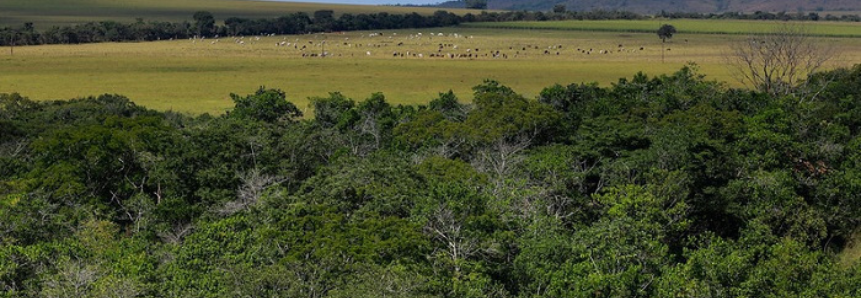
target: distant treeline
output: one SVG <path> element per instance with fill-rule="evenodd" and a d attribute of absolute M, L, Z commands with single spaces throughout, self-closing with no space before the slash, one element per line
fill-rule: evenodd
<path fill-rule="evenodd" d="M 123 23 L 112 21 L 92 22 L 67 26 L 57 26 L 44 30 L 36 29 L 33 23 L 27 23 L 22 26 L 0 28 L 0 46 L 17 45 L 66 44 L 131 41 L 147 41 L 173 39 L 183 39 L 199 36 L 205 37 L 272 34 L 300 34 L 324 32 L 444 27 L 451 26 L 464 22 L 537 21 L 550 20 L 579 19 L 637 19 L 643 17 L 634 13 L 609 11 L 552 13 L 519 11 L 503 12 L 482 12 L 478 14 L 457 15 L 449 12 L 440 10 L 431 15 L 412 14 L 392 14 L 384 12 L 367 14 L 353 14 L 345 13 L 336 18 L 333 10 L 320 10 L 311 14 L 299 12 L 272 19 L 255 19 L 232 17 L 225 19 L 222 25 L 217 25 L 214 17 L 211 13 L 202 11 L 195 14 L 192 21 L 187 21 L 176 23 L 151 21 L 146 23 L 142 18 L 132 23 Z"/>
<path fill-rule="evenodd" d="M 861 16 L 857 15 L 845 15 L 837 16 L 829 14 L 822 16 L 815 12 L 803 13 L 795 13 L 779 12 L 775 13 L 767 12 L 757 11 L 751 14 L 747 14 L 736 12 L 714 13 L 696 13 L 674 12 L 663 12 L 657 16 L 668 18 L 704 19 L 729 19 L 752 20 L 781 20 L 788 21 L 792 20 L 807 21 L 836 21 L 861 22 Z"/>
<path fill-rule="evenodd" d="M 557 7 L 551 12 L 529 11 L 481 12 L 477 14 L 458 15 L 442 10 L 430 15 L 412 14 L 392 14 L 384 12 L 367 14 L 343 14 L 336 18 L 333 10 L 320 10 L 311 14 L 299 12 L 272 19 L 255 19 L 231 17 L 224 20 L 223 25 L 217 25 L 214 17 L 210 12 L 201 11 L 194 14 L 193 20 L 175 23 L 150 21 L 146 22 L 140 18 L 131 24 L 112 21 L 91 22 L 67 26 L 55 26 L 45 30 L 37 30 L 33 23 L 26 23 L 21 26 L 0 28 L 0 46 L 19 45 L 66 44 L 131 41 L 147 41 L 201 37 L 276 34 L 301 34 L 325 32 L 444 27 L 471 22 L 549 21 L 556 20 L 597 20 L 642 19 L 653 17 L 625 11 L 568 11 L 563 7 Z M 664 12 L 656 16 L 666 18 L 719 19 L 845 21 L 861 21 L 859 15 L 846 15 L 838 17 L 831 15 L 821 17 L 816 13 L 803 14 L 758 12 L 747 14 L 732 12 L 720 14 L 682 13 Z"/>
<path fill-rule="evenodd" d="M 61 27 L 56 26 L 46 30 L 37 30 L 31 22 L 19 27 L 0 28 L 0 45 L 76 44 L 81 43 L 130 41 L 146 41 L 190 38 L 195 36 L 206 37 L 237 35 L 282 34 L 297 34 L 353 30 L 393 29 L 437 27 L 457 25 L 463 18 L 449 12 L 439 11 L 432 15 L 426 16 L 415 13 L 409 14 L 390 14 L 385 12 L 370 14 L 344 14 L 336 19 L 332 10 L 321 10 L 310 15 L 303 12 L 294 13 L 273 19 L 252 19 L 231 17 L 224 20 L 224 25 L 216 25 L 214 16 L 206 11 L 195 13 L 193 20 L 176 23 L 166 22 L 145 22 L 142 18 L 132 23 L 121 23 L 113 21 L 92 22 Z"/>

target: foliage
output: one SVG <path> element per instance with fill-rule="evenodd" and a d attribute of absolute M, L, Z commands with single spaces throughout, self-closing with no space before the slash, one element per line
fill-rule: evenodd
<path fill-rule="evenodd" d="M 657 31 L 657 33 L 658 37 L 663 41 L 661 42 L 666 42 L 667 39 L 671 39 L 676 32 L 676 28 L 672 25 L 667 24 L 663 24 Z"/>
<path fill-rule="evenodd" d="M 228 116 L 192 116 L 148 110 L 119 95 L 106 95 L 64 101 L 36 102 L 17 94 L 0 94 L 0 280 L 0 297 L 738 297 L 856 297 L 861 274 L 858 260 L 850 260 L 861 218 L 861 130 L 857 119 L 859 67 L 815 74 L 807 84 L 821 89 L 814 101 L 730 88 L 700 76 L 693 64 L 672 74 L 653 77 L 640 73 L 604 88 L 593 84 L 553 85 L 531 100 L 493 79 L 476 86 L 470 102 L 459 102 L 452 92 L 441 94 L 427 106 L 411 107 L 392 105 L 378 92 L 358 102 L 339 93 L 312 99 L 315 118 L 303 119 L 281 90 L 261 88 L 247 96 L 233 95 L 235 106 Z"/>
<path fill-rule="evenodd" d="M 302 112 L 294 105 L 286 100 L 286 96 L 283 91 L 276 89 L 267 89 L 260 87 L 254 94 L 243 97 L 235 94 L 230 95 L 235 104 L 235 108 L 231 112 L 231 116 L 241 119 L 245 118 L 257 120 L 270 123 L 283 122 L 289 122 L 297 118 L 302 116 Z"/>
<path fill-rule="evenodd" d="M 194 26 L 196 29 L 197 35 L 205 37 L 210 36 L 213 32 L 215 28 L 215 19 L 213 15 L 209 12 L 205 11 L 199 11 L 193 14 L 193 18 L 195 22 Z"/>

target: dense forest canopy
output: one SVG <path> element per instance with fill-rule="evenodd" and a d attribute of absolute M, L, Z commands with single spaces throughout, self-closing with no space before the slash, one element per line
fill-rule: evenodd
<path fill-rule="evenodd" d="M 780 96 L 729 87 L 703 78 L 692 64 L 673 74 L 650 77 L 641 73 L 604 88 L 593 84 L 550 85 L 536 99 L 526 98 L 499 82 L 488 80 L 476 86 L 472 98 L 462 100 L 447 91 L 424 106 L 392 106 L 380 92 L 358 102 L 337 92 L 312 100 L 312 115 L 305 115 L 289 101 L 289 92 L 263 87 L 249 94 L 232 94 L 235 107 L 229 114 L 193 116 L 149 110 L 120 95 L 105 95 L 62 101 L 34 102 L 19 94 L 0 94 L 0 297 L 730 297 L 858 297 L 861 280 L 861 263 L 838 258 L 856 234 L 861 214 L 861 66 L 814 74 L 803 87 L 817 90 L 815 99 L 807 89 Z"/>

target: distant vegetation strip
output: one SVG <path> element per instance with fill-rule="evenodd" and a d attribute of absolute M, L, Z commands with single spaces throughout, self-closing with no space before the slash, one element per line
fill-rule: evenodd
<path fill-rule="evenodd" d="M 417 13 L 423 15 L 431 15 L 440 8 L 358 5 L 272 1 L 227 0 L 64 0 L 2 0 L 0 4 L 0 27 L 21 25 L 26 22 L 32 22 L 40 29 L 46 29 L 55 26 L 64 26 L 91 22 L 112 21 L 128 23 L 140 18 L 148 21 L 169 22 L 182 22 L 198 10 L 206 10 L 220 18 L 235 17 L 256 19 L 275 18 L 288 14 L 301 12 L 309 14 L 319 10 L 333 10 L 339 14 L 365 14 L 376 13 L 403 14 Z M 451 8 L 446 10 L 462 16 L 471 10 Z"/>
<path fill-rule="evenodd" d="M 0 45 L 76 44 L 83 43 L 130 41 L 145 41 L 173 39 L 183 39 L 195 37 L 208 37 L 283 34 L 300 34 L 326 32 L 419 28 L 453 26 L 462 21 L 461 17 L 447 11 L 438 11 L 428 17 L 417 13 L 405 14 L 374 13 L 368 14 L 342 14 L 338 18 L 333 10 L 319 10 L 310 15 L 303 12 L 294 13 L 271 19 L 255 19 L 231 17 L 224 20 L 224 25 L 218 25 L 213 14 L 206 11 L 198 11 L 192 16 L 193 22 L 186 21 L 177 23 L 163 22 L 146 22 L 142 20 L 132 23 L 122 23 L 110 21 L 92 22 L 72 26 L 56 27 L 41 31 L 32 23 L 26 23 L 22 26 L 11 28 L 0 28 Z"/>
<path fill-rule="evenodd" d="M 651 19 L 649 20 L 575 20 L 540 22 L 531 21 L 487 23 L 464 23 L 459 26 L 471 28 L 516 29 L 555 30 L 619 32 L 652 33 L 663 24 L 672 24 L 678 29 L 680 33 L 715 34 L 746 34 L 765 33 L 769 32 L 779 24 L 784 22 L 762 21 L 718 20 L 670 19 Z M 811 35 L 829 37 L 861 37 L 861 25 L 850 23 L 818 22 L 806 22 Z"/>
<path fill-rule="evenodd" d="M 27 22 L 20 26 L 10 27 L 0 27 L 0 46 L 17 45 L 66 44 L 130 41 L 147 41 L 167 39 L 185 39 L 193 37 L 206 37 L 287 34 L 301 34 L 325 32 L 424 28 L 453 26 L 465 22 L 493 22 L 535 20 L 548 20 L 548 14 L 540 12 L 493 12 L 483 11 L 478 14 L 470 14 L 460 15 L 442 10 L 437 11 L 430 15 L 423 15 L 415 12 L 406 14 L 394 14 L 385 12 L 353 14 L 324 9 L 312 13 L 300 12 L 289 13 L 275 18 L 257 18 L 231 17 L 224 19 L 223 25 L 216 19 L 216 15 L 208 11 L 198 11 L 194 13 L 192 23 L 187 19 L 180 22 L 145 21 L 139 18 L 134 23 L 124 23 L 113 21 L 90 21 L 85 23 L 60 27 L 56 26 L 43 30 L 34 22 Z M 581 19 L 635 19 L 643 16 L 630 13 L 597 11 L 595 12 L 577 12 L 555 13 L 551 15 L 554 20 Z"/>

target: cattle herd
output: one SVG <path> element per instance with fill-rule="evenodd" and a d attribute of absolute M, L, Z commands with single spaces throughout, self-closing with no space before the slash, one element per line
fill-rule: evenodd
<path fill-rule="evenodd" d="M 244 36 L 205 38 L 192 38 L 191 43 L 198 44 L 219 45 L 229 40 L 229 44 L 258 49 L 265 46 L 283 52 L 289 56 L 308 58 L 344 57 L 364 57 L 409 59 L 512 59 L 545 56 L 569 57 L 573 55 L 632 55 L 644 52 L 647 48 L 640 45 L 632 46 L 621 43 L 611 45 L 585 46 L 554 44 L 545 45 L 513 40 L 506 44 L 503 39 L 493 39 L 483 40 L 472 35 L 465 35 L 457 33 L 420 33 L 406 34 L 374 32 L 372 33 L 355 33 L 351 35 L 344 33 L 336 33 L 278 36 L 274 34 L 266 34 L 258 36 Z"/>

